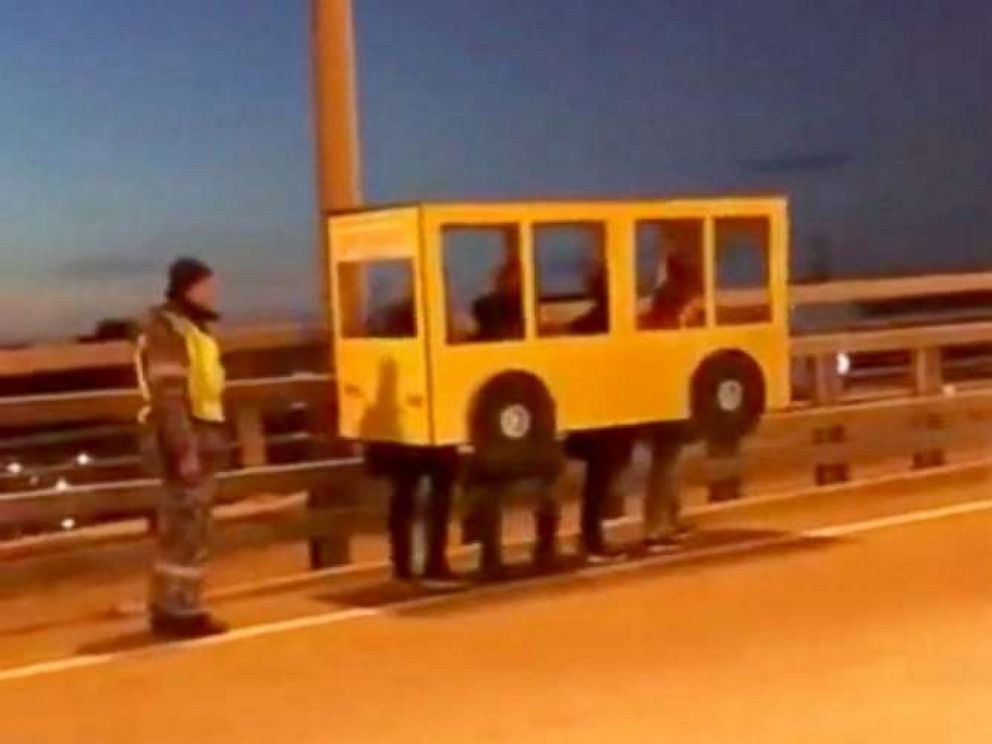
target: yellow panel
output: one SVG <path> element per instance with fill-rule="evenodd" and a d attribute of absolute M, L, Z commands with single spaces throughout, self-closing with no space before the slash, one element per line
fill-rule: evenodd
<path fill-rule="evenodd" d="M 416 230 L 417 209 L 404 208 L 357 214 L 331 218 L 329 224 L 331 249 L 335 262 L 412 257 L 418 249 L 418 244 L 410 239 Z"/>
<path fill-rule="evenodd" d="M 428 404 L 426 356 L 424 340 L 425 324 L 422 312 L 417 312 L 415 337 L 407 339 L 381 338 L 343 338 L 340 312 L 332 312 L 334 369 L 337 384 L 340 434 L 345 437 L 367 441 L 430 444 L 432 439 Z M 342 287 L 338 265 L 348 262 L 406 258 L 413 263 L 414 307 L 419 309 L 424 307 L 421 278 L 419 240 L 419 213 L 417 209 L 398 209 L 332 218 L 329 225 L 332 260 L 330 264 L 332 293 L 337 303 L 354 300 L 361 290 L 353 287 Z"/>
<path fill-rule="evenodd" d="M 340 432 L 343 437 L 364 441 L 395 442 L 423 445 L 432 443 L 429 423 L 425 359 L 418 339 L 408 341 L 362 340 L 341 341 L 337 348 L 336 360 Z"/>
<path fill-rule="evenodd" d="M 457 444 L 466 442 L 468 410 L 475 392 L 491 377 L 508 370 L 528 371 L 544 381 L 557 405 L 559 430 L 566 431 L 685 419 L 689 414 L 690 381 L 697 368 L 709 355 L 728 348 L 743 351 L 756 360 L 766 375 L 769 407 L 780 408 L 789 404 L 788 307 L 788 231 L 786 199 L 779 197 L 731 198 L 640 201 L 445 204 L 423 206 L 421 260 L 418 264 L 418 301 L 425 312 L 418 327 L 421 343 L 359 342 L 367 347 L 360 351 L 353 348 L 358 342 L 344 341 L 337 356 L 347 437 L 368 438 L 359 420 L 369 418 L 370 407 L 358 398 L 397 400 L 402 430 L 389 432 L 389 439 L 414 443 Z M 521 225 L 526 330 L 525 340 L 455 345 L 447 344 L 440 228 L 445 225 L 479 225 L 512 224 Z M 610 335 L 535 338 L 535 325 L 531 227 L 534 223 L 603 221 L 606 226 L 612 324 Z M 638 220 L 692 217 L 705 220 L 708 318 L 705 327 L 681 330 L 639 331 L 636 326 L 634 230 Z M 713 217 L 767 217 L 772 224 L 769 255 L 772 322 L 734 327 L 714 326 Z M 346 254 L 390 255 L 395 242 L 376 236 L 376 247 L 346 248 Z M 423 394 L 430 416 L 413 406 Z M 390 228 L 379 225 L 369 234 L 386 235 Z M 378 424 L 372 427 L 380 434 L 389 428 Z"/>

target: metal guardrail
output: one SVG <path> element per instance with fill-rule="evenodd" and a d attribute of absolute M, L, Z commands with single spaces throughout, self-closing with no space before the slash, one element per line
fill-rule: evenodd
<path fill-rule="evenodd" d="M 83 519 L 112 513 L 123 519 L 146 516 L 154 510 L 159 482 L 151 478 L 137 479 L 86 485 L 82 487 L 56 488 L 0 495 L 0 526 L 16 525 L 29 521 L 56 523 L 67 517 Z M 259 494 L 285 494 L 319 488 L 351 486 L 361 470 L 361 462 L 353 459 L 331 459 L 284 465 L 265 466 L 221 473 L 219 477 L 219 503 L 224 504 L 243 500 Z"/>
<path fill-rule="evenodd" d="M 71 343 L 28 347 L 0 352 L 0 378 L 22 375 L 101 369 L 126 366 L 132 364 L 133 348 L 127 341 L 112 341 L 91 343 Z M 278 324 L 229 329 L 222 331 L 220 341 L 226 353 L 261 351 L 271 352 L 283 349 L 326 344 L 326 336 L 320 327 L 294 324 Z"/>
<path fill-rule="evenodd" d="M 769 417 L 756 435 L 737 452 L 697 453 L 691 457 L 686 470 L 691 481 L 709 486 L 713 499 L 738 498 L 763 474 L 786 467 L 807 471 L 815 482 L 828 483 L 851 478 L 853 463 L 868 458 L 903 458 L 908 467 L 933 467 L 946 461 L 948 454 L 976 444 L 992 432 L 992 388 L 969 390 L 958 382 L 953 389 L 945 384 L 944 349 L 992 343 L 992 322 L 819 334 L 794 339 L 792 349 L 797 365 L 810 370 L 810 396 L 790 411 Z M 234 381 L 229 390 L 240 468 L 224 476 L 224 499 L 235 500 L 261 493 L 321 492 L 321 505 L 353 505 L 355 462 L 327 457 L 320 444 L 326 439 L 333 402 L 329 374 L 316 368 L 295 375 L 259 376 Z M 154 481 L 126 477 L 106 482 L 70 483 L 18 490 L 0 496 L 0 526 L 58 523 L 60 519 L 147 514 L 152 505 Z M 7 427 L 71 427 L 92 432 L 93 440 L 61 430 L 48 433 L 52 445 L 85 448 L 105 432 L 120 436 L 118 425 L 132 421 L 140 402 L 132 389 L 100 389 L 79 392 L 0 398 L 0 425 Z M 992 290 L 992 273 L 798 286 L 793 289 L 793 305 L 863 302 Z M 130 363 L 130 348 L 124 342 L 41 347 L 0 353 L 0 377 L 122 368 Z M 321 328 L 282 325 L 229 331 L 222 336 L 227 354 L 251 353 L 276 358 L 301 347 L 318 348 L 327 344 Z M 901 379 L 899 366 L 886 370 L 887 387 L 868 386 L 869 375 L 844 375 L 837 363 L 838 354 L 856 355 L 892 351 L 905 352 L 910 360 Z M 307 422 L 301 431 L 274 433 L 267 430 L 267 417 L 301 409 Z M 307 443 L 308 454 L 291 463 L 272 464 L 272 449 L 288 443 Z M 16 435 L 33 448 L 45 446 L 46 433 Z M 992 384 L 978 365 L 972 385 Z M 0 442 L 0 467 L 15 451 Z M 95 458 L 88 466 L 94 472 L 110 462 Z M 327 360 L 326 349 L 317 355 Z"/>

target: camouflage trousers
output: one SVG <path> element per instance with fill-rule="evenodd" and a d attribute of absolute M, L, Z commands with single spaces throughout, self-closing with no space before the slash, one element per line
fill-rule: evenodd
<path fill-rule="evenodd" d="M 186 480 L 178 474 L 178 464 L 159 460 L 158 472 L 162 475 L 163 486 L 157 507 L 155 545 L 150 585 L 149 606 L 153 613 L 175 617 L 197 616 L 205 612 L 202 600 L 206 562 L 208 558 L 212 518 L 211 513 L 216 491 L 215 474 L 224 439 L 216 427 L 196 426 L 196 446 L 200 456 L 201 474 L 195 481 Z"/>

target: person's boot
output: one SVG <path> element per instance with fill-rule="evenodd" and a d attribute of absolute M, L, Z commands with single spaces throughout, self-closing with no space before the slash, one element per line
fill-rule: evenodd
<path fill-rule="evenodd" d="M 480 575 L 483 582 L 497 582 L 507 579 L 507 571 L 503 560 L 502 537 L 502 490 L 505 484 L 500 484 L 488 495 L 489 501 L 478 509 L 480 533 Z"/>
<path fill-rule="evenodd" d="M 556 544 L 537 546 L 534 552 L 533 559 L 534 568 L 540 573 L 553 573 L 561 570 L 563 566 L 560 553 Z"/>
<path fill-rule="evenodd" d="M 399 547 L 394 543 L 392 547 L 392 552 L 390 557 L 392 568 L 392 575 L 394 580 L 400 582 L 408 582 L 413 580 L 414 576 L 411 551 L 400 546 Z"/>
<path fill-rule="evenodd" d="M 479 574 L 481 581 L 488 583 L 496 583 L 508 580 L 509 576 L 509 572 L 505 564 L 500 561 L 482 563 Z"/>
<path fill-rule="evenodd" d="M 152 610 L 150 623 L 152 631 L 156 636 L 168 640 L 189 640 L 208 637 L 222 634 L 228 631 L 228 626 L 208 613 L 204 612 L 192 615 L 172 615 L 159 611 Z"/>
<path fill-rule="evenodd" d="M 535 568 L 541 572 L 553 572 L 560 568 L 560 555 L 557 536 L 559 524 L 559 519 L 557 513 L 537 513 L 536 518 L 536 539 L 533 557 Z"/>
<path fill-rule="evenodd" d="M 407 582 L 412 581 L 414 577 L 412 569 L 409 563 L 393 561 L 392 575 L 394 580 L 400 582 Z"/>
<path fill-rule="evenodd" d="M 488 540 L 484 540 L 481 547 L 480 574 L 483 581 L 490 582 L 504 581 L 507 577 L 507 570 L 502 558 L 502 549 L 499 541 Z"/>
<path fill-rule="evenodd" d="M 413 579 L 412 556 L 412 541 L 408 533 L 401 529 L 390 528 L 390 557 L 392 565 L 393 578 L 397 581 L 406 582 Z"/>

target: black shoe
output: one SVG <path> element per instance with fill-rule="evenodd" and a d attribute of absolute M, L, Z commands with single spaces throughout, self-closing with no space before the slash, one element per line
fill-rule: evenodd
<path fill-rule="evenodd" d="M 506 581 L 509 577 L 509 573 L 506 567 L 503 563 L 492 563 L 488 564 L 483 564 L 480 569 L 480 578 L 483 582 L 490 583 L 496 583 Z"/>
<path fill-rule="evenodd" d="M 414 577 L 412 569 L 406 565 L 394 565 L 392 573 L 394 580 L 400 582 L 407 582 L 412 581 Z"/>
<path fill-rule="evenodd" d="M 560 554 L 556 548 L 544 548 L 535 552 L 533 559 L 533 563 L 536 570 L 540 573 L 554 573 L 562 570 L 563 566 Z"/>
<path fill-rule="evenodd" d="M 208 613 L 185 616 L 176 616 L 154 611 L 151 617 L 151 627 L 154 634 L 168 640 L 188 640 L 219 635 L 227 632 L 229 628 L 226 624 L 218 620 Z"/>

